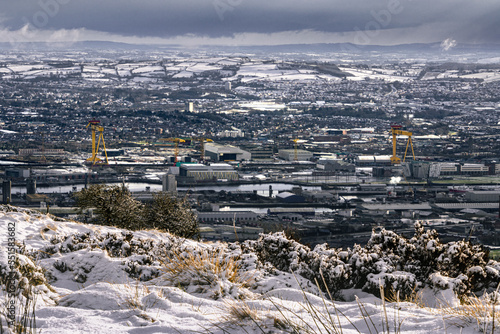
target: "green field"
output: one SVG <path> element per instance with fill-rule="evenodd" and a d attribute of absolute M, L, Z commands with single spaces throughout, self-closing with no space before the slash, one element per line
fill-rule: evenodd
<path fill-rule="evenodd" d="M 500 260 L 500 250 L 490 250 L 490 258 L 496 260 Z"/>
<path fill-rule="evenodd" d="M 450 183 L 457 184 L 499 184 L 500 182 L 500 177 L 496 176 L 486 176 L 474 177 L 458 176 L 454 176 L 452 180 L 448 179 L 432 180 L 432 183 L 437 184 L 452 184 Z"/>

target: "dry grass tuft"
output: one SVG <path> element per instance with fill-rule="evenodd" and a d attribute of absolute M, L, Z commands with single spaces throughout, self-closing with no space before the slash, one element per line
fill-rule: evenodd
<path fill-rule="evenodd" d="M 264 328 L 267 326 L 262 325 L 263 320 L 259 315 L 259 311 L 250 307 L 248 304 L 241 300 L 239 301 L 226 301 L 223 309 L 228 315 L 221 317 L 221 322 L 217 323 L 212 323 L 212 327 L 217 329 L 225 334 L 236 333 L 250 333 L 244 328 L 250 325 L 253 329 L 258 329 L 261 333 L 265 334 Z M 206 328 L 206 333 L 214 333 L 210 329 Z"/>
<path fill-rule="evenodd" d="M 175 253 L 171 256 L 167 256 L 162 262 L 162 271 L 166 273 L 173 279 L 185 277 L 187 275 L 193 279 L 199 284 L 210 285 L 216 280 L 227 280 L 232 283 L 238 284 L 244 287 L 250 286 L 253 280 L 252 277 L 240 273 L 239 257 L 228 256 L 222 249 L 204 249 L 196 252 L 193 251 L 180 253 L 180 252 Z"/>
<path fill-rule="evenodd" d="M 57 232 L 57 227 L 55 224 L 49 223 L 48 223 L 40 230 L 40 234 L 43 240 L 48 240 L 51 238 L 46 238 L 45 233 L 49 232 L 50 231 Z"/>
<path fill-rule="evenodd" d="M 382 301 L 380 319 L 380 324 L 377 325 L 365 305 L 357 297 L 356 299 L 361 316 L 367 328 L 358 329 L 354 323 L 342 311 L 338 309 L 327 286 L 322 278 L 330 300 L 328 300 L 322 295 L 322 306 L 313 305 L 304 290 L 301 288 L 304 300 L 300 305 L 302 312 L 294 310 L 278 303 L 269 297 L 269 299 L 281 316 L 280 322 L 274 324 L 278 328 L 284 328 L 292 333 L 301 334 L 316 334 L 320 333 L 335 334 L 344 334 L 344 326 L 349 326 L 353 328 L 348 330 L 351 332 L 375 334 L 375 333 L 392 334 L 400 334 L 404 319 L 401 318 L 399 305 L 400 301 L 398 292 L 393 295 L 394 305 L 387 306 L 386 301 L 388 298 L 385 293 L 382 285 L 380 285 L 380 292 L 382 297 Z M 316 285 L 320 291 L 320 283 L 316 280 Z M 392 318 L 388 313 L 392 311 Z"/>
<path fill-rule="evenodd" d="M 337 308 L 325 283 L 323 277 L 323 281 L 331 301 L 327 301 L 322 295 L 322 307 L 317 307 L 311 302 L 306 293 L 299 284 L 303 296 L 304 302 L 300 303 L 302 310 L 308 317 L 301 316 L 301 312 L 296 311 L 269 298 L 269 300 L 274 306 L 282 318 L 279 322 L 274 324 L 279 328 L 285 328 L 292 333 L 303 333 L 308 334 L 327 333 L 340 334 L 344 332 L 340 320 L 341 316 L 346 318 L 350 323 L 350 320 Z M 321 290 L 317 279 L 316 284 L 319 290 Z M 295 278 L 298 284 L 297 277 Z M 351 323 L 355 329 L 356 327 Z"/>
<path fill-rule="evenodd" d="M 261 319 L 258 314 L 258 310 L 252 308 L 246 303 L 242 301 L 226 301 L 226 307 L 227 315 L 224 320 L 234 324 L 238 324 L 249 320 L 255 322 Z"/>
<path fill-rule="evenodd" d="M 142 284 L 141 285 L 138 279 L 134 285 L 128 284 L 123 285 L 125 291 L 127 296 L 124 302 L 119 306 L 131 310 L 136 310 L 145 311 L 149 308 L 154 307 L 158 300 L 156 300 L 144 303 L 142 299 L 151 293 L 150 289 L 146 285 Z"/>
<path fill-rule="evenodd" d="M 440 311 L 447 320 L 456 320 L 458 319 L 466 323 L 476 323 L 478 328 L 481 332 L 495 334 L 495 328 L 499 328 L 500 308 L 496 306 L 499 302 L 498 297 L 498 288 L 497 292 L 492 294 L 494 298 L 487 294 L 481 297 L 473 296 L 466 296 L 461 299 L 461 305 L 457 307 L 453 307 L 449 305 L 443 305 L 440 310 Z"/>
<path fill-rule="evenodd" d="M 402 302 L 414 304 L 420 308 L 426 308 L 425 304 L 423 300 L 422 291 L 417 291 L 415 288 L 409 296 L 407 296 L 403 299 L 400 298 L 399 292 L 396 292 L 394 289 L 390 288 L 389 290 L 385 290 L 384 293 L 385 301 L 386 301 L 390 303 L 400 303 Z"/>
<path fill-rule="evenodd" d="M 29 292 L 25 298 L 21 293 L 16 293 L 14 298 L 15 306 L 15 320 L 10 324 L 7 323 L 7 316 L 10 312 L 7 308 L 7 304 L 9 301 L 4 291 L 5 302 L 1 311 L 0 309 L 0 334 L 6 333 L 25 334 L 36 334 L 37 331 L 36 326 L 36 317 L 35 312 L 36 308 L 37 296 L 36 291 L 35 293 L 30 285 Z"/>

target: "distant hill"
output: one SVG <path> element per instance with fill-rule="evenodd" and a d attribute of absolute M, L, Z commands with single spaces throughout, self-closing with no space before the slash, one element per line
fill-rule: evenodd
<path fill-rule="evenodd" d="M 318 43 L 316 44 L 292 44 L 272 45 L 250 46 L 215 46 L 201 45 L 196 48 L 188 47 L 192 51 L 205 49 L 210 50 L 216 50 L 228 52 L 257 53 L 317 53 L 340 52 L 376 52 L 389 53 L 412 52 L 444 52 L 441 43 L 420 43 L 393 45 L 358 45 L 350 43 Z M 18 43 L 14 43 L 4 42 L 0 43 L 0 50 L 30 49 L 41 50 L 67 49 L 67 50 L 90 49 L 100 50 L 105 49 L 130 50 L 151 50 L 180 51 L 186 49 L 181 45 L 175 45 L 133 44 L 105 41 L 83 41 L 85 42 L 67 43 L 46 43 L 42 42 Z M 474 52 L 500 52 L 500 44 L 458 44 L 446 52 L 451 53 Z"/>

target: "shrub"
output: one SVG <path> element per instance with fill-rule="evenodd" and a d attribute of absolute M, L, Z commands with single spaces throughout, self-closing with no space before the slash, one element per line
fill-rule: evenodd
<path fill-rule="evenodd" d="M 88 188 L 82 190 L 75 194 L 77 205 L 80 209 L 80 213 L 89 208 L 95 208 L 96 215 L 91 222 L 103 225 L 129 229 L 133 230 L 146 229 L 156 229 L 170 233 L 180 237 L 191 238 L 195 238 L 199 236 L 197 219 L 186 200 L 179 200 L 163 192 L 154 193 L 152 203 L 145 205 L 133 198 L 127 188 L 119 186 L 93 185 Z"/>
<path fill-rule="evenodd" d="M 449 289 L 460 295 L 481 294 L 495 289 L 500 278 L 500 263 L 488 259 L 488 253 L 484 246 L 472 244 L 464 240 L 445 244 L 441 243 L 435 230 L 426 230 L 419 224 L 415 224 L 415 236 L 409 239 L 387 230 L 374 231 L 366 246 L 355 245 L 351 250 L 331 249 L 325 244 L 316 246 L 313 250 L 289 238 L 283 233 L 278 233 L 263 235 L 256 241 L 246 241 L 245 246 L 246 251 L 255 251 L 260 262 L 269 264 L 282 271 L 291 271 L 314 282 L 323 280 L 330 291 L 335 295 L 342 289 L 356 288 L 376 295 L 380 295 L 380 286 L 389 291 L 398 291 L 400 298 L 404 299 L 409 298 L 426 286 L 436 290 Z"/>
<path fill-rule="evenodd" d="M 83 189 L 75 194 L 77 205 L 82 210 L 90 208 L 95 208 L 96 212 L 96 216 L 92 219 L 92 222 L 103 225 L 135 230 L 144 228 L 141 217 L 143 209 L 143 205 L 138 201 L 133 199 L 128 189 L 122 186 L 91 185 L 90 187 Z"/>
<path fill-rule="evenodd" d="M 186 199 L 180 200 L 177 199 L 164 192 L 160 192 L 153 194 L 153 202 L 145 206 L 144 216 L 147 227 L 166 231 L 181 237 L 194 238 L 199 236 L 197 217 L 191 209 Z"/>

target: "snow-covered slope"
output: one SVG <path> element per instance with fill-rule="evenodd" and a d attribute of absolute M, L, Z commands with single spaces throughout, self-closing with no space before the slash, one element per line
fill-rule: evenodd
<path fill-rule="evenodd" d="M 449 316 L 435 308 L 424 308 L 408 302 L 383 303 L 380 299 L 358 290 L 342 291 L 346 301 L 333 303 L 310 281 L 300 276 L 278 270 L 269 263 L 260 263 L 256 253 L 247 251 L 249 246 L 240 244 L 204 243 L 181 239 L 155 231 L 132 232 L 109 227 L 95 226 L 60 220 L 20 208 L 1 206 L 0 211 L 0 265 L 3 277 L 7 274 L 8 226 L 15 225 L 19 262 L 23 267 L 22 276 L 16 284 L 33 284 L 38 292 L 36 302 L 36 319 L 37 333 L 308 333 L 328 333 L 323 327 L 328 327 L 331 333 L 374 333 L 386 332 L 395 333 L 480 333 L 487 324 L 453 314 Z M 8 301 L 4 290 L 0 300 Z M 454 302 L 452 295 L 447 301 Z"/>

